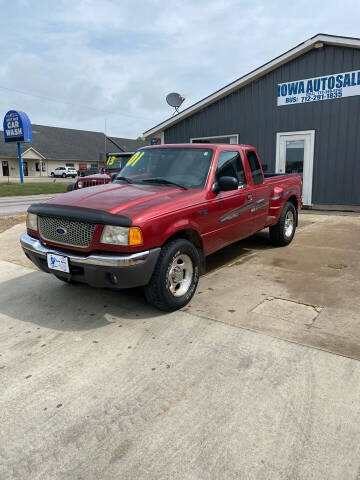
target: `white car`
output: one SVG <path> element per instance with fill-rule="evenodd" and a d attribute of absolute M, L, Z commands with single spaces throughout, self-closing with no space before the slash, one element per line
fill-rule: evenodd
<path fill-rule="evenodd" d="M 73 167 L 64 166 L 62 167 L 58 167 L 54 170 L 50 172 L 52 173 L 50 175 L 53 177 L 60 177 L 64 178 L 69 177 L 75 178 L 77 175 L 77 170 Z"/>

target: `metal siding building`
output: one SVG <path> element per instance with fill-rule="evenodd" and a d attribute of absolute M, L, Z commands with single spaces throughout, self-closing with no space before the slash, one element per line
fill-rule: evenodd
<path fill-rule="evenodd" d="M 325 43 L 327 36 L 319 35 L 312 38 L 312 44 L 294 58 L 286 59 L 279 58 L 272 61 L 282 63 L 265 74 L 256 76 L 256 71 L 251 73 L 256 77 L 243 86 L 234 87 L 230 93 L 216 92 L 212 97 L 221 97 L 207 102 L 207 98 L 183 112 L 145 133 L 155 135 L 161 133 L 164 143 L 183 143 L 205 138 L 209 141 L 218 141 L 208 137 L 228 137 L 231 143 L 238 143 L 254 145 L 258 150 L 262 162 L 267 165 L 269 171 L 284 171 L 279 168 L 280 141 L 289 139 L 299 152 L 299 145 L 303 145 L 304 157 L 304 190 L 308 187 L 310 196 L 303 203 L 310 205 L 360 205 L 360 142 L 359 135 L 360 95 L 305 103 L 292 104 L 277 106 L 277 85 L 282 83 L 360 70 L 360 48 L 356 47 Z M 310 150 L 309 171 L 305 175 L 305 147 L 308 140 L 313 143 L 313 154 Z M 295 157 L 296 150 L 285 150 Z M 284 56 L 292 53 L 294 49 L 287 52 Z M 306 188 L 306 182 L 311 183 Z"/>

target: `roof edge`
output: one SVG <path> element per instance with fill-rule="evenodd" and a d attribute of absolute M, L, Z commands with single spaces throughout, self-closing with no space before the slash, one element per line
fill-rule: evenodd
<path fill-rule="evenodd" d="M 261 77 L 282 65 L 312 49 L 316 43 L 325 43 L 330 45 L 347 46 L 347 47 L 360 48 L 360 38 L 331 35 L 322 33 L 319 33 L 308 39 L 252 71 L 190 106 L 186 109 L 174 116 L 169 118 L 143 133 L 145 137 L 160 133 L 164 130 L 211 104 L 232 93 L 232 92 Z"/>

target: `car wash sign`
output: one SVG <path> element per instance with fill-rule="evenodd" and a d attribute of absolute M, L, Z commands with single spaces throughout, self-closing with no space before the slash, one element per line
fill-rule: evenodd
<path fill-rule="evenodd" d="M 331 100 L 346 97 L 360 95 L 360 70 L 312 78 L 284 83 L 277 85 L 277 106 L 314 102 L 324 100 Z"/>
<path fill-rule="evenodd" d="M 5 115 L 3 124 L 4 138 L 5 142 L 32 142 L 33 140 L 31 123 L 29 118 L 26 113 L 20 111 L 10 110 Z"/>

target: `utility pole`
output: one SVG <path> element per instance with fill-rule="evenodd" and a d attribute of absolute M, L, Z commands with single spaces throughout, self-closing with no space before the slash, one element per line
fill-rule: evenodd
<path fill-rule="evenodd" d="M 106 164 L 106 157 L 107 153 L 106 142 L 107 135 L 106 137 L 107 124 L 107 121 L 105 117 L 105 121 L 104 136 L 104 164 Z"/>

